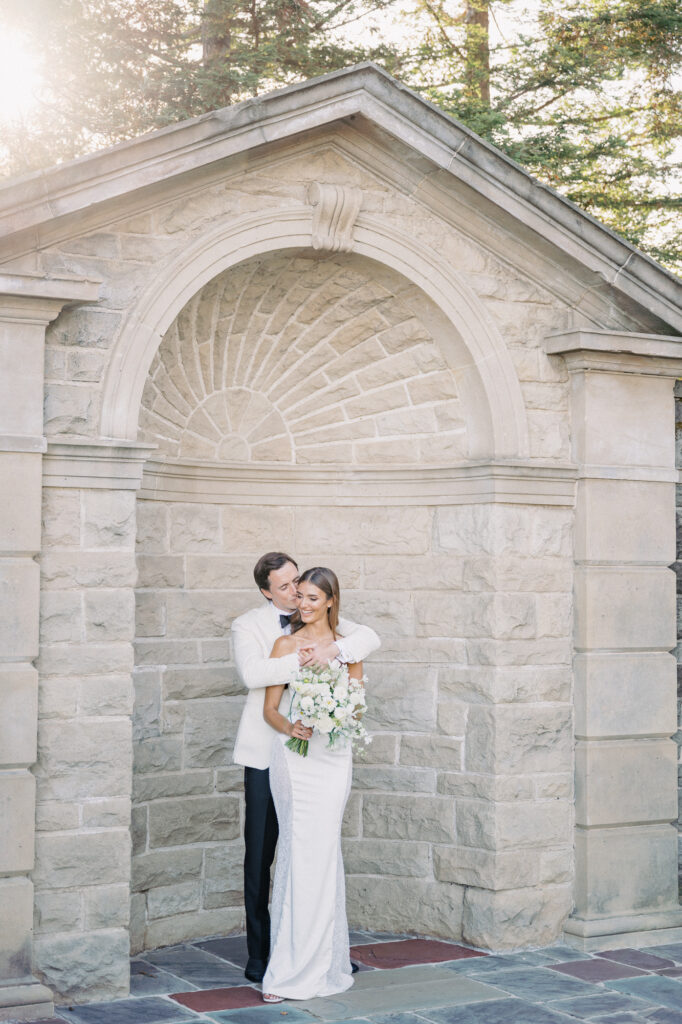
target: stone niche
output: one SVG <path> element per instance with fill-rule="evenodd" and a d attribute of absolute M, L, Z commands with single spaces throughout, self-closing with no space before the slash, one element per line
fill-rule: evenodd
<path fill-rule="evenodd" d="M 368 666 L 374 743 L 357 762 L 344 827 L 350 919 L 355 926 L 456 937 L 498 946 L 551 940 L 571 904 L 571 510 L 536 506 L 532 519 L 514 505 L 441 507 L 409 484 L 409 498 L 359 497 L 328 477 L 310 490 L 307 467 L 368 467 L 457 465 L 468 457 L 467 425 L 460 400 L 461 380 L 445 358 L 451 326 L 425 295 L 399 275 L 357 255 L 317 255 L 309 250 L 254 258 L 214 278 L 193 297 L 168 329 L 152 362 L 142 396 L 141 440 L 157 445 L 137 502 L 137 613 L 135 670 L 132 943 L 136 950 L 242 927 L 242 770 L 230 762 L 243 696 L 230 655 L 229 627 L 233 618 L 258 602 L 251 569 L 263 550 L 284 549 L 305 566 L 328 564 L 340 574 L 344 613 L 377 629 L 383 646 Z M 264 465 L 272 483 L 261 504 L 236 500 L 234 477 Z M 503 646 L 507 665 L 492 668 Z"/>
<path fill-rule="evenodd" d="M 680 940 L 682 916 L 677 897 L 675 664 L 673 380 L 682 373 L 678 284 L 660 268 L 380 71 L 364 65 L 193 120 L 0 189 L 0 462 L 11 503 L 1 513 L 0 603 L 4 642 L 0 692 L 0 805 L 9 824 L 0 837 L 0 905 L 10 908 L 0 946 L 0 1019 L 48 1019 L 52 1001 L 86 1002 L 127 995 L 129 951 L 242 929 L 242 773 L 230 759 L 243 696 L 230 654 L 230 621 L 258 601 L 251 566 L 266 549 L 288 549 L 303 566 L 328 563 L 340 573 L 345 613 L 377 628 L 383 645 L 367 666 L 375 741 L 357 765 L 344 828 L 349 918 L 354 925 L 458 938 L 491 949 L 537 946 L 563 936 L 582 949 Z"/>
<path fill-rule="evenodd" d="M 152 364 L 143 394 L 140 424 L 142 438 L 158 445 L 160 453 L 176 458 L 248 463 L 367 465 L 407 463 L 426 465 L 461 460 L 467 453 L 466 424 L 459 399 L 457 377 L 449 367 L 436 340 L 448 332 L 447 320 L 420 291 L 396 274 L 360 257 L 321 256 L 303 252 L 253 259 L 220 275 L 197 293 L 166 334 Z"/>

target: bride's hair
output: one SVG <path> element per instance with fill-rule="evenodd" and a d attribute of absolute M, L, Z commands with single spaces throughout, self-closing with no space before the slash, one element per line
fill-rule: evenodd
<path fill-rule="evenodd" d="M 314 567 L 304 571 L 298 578 L 298 584 L 309 582 L 320 589 L 332 603 L 328 610 L 328 621 L 334 638 L 336 638 L 339 617 L 340 595 L 340 590 L 337 576 L 331 569 L 323 567 Z M 291 617 L 291 632 L 294 633 L 302 628 L 304 624 L 301 619 L 298 610 Z"/>

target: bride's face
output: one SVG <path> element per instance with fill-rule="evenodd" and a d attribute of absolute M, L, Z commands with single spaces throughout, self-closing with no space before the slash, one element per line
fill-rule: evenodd
<path fill-rule="evenodd" d="M 305 623 L 311 623 L 326 619 L 328 609 L 332 603 L 322 590 L 310 582 L 298 583 L 297 602 L 301 620 Z"/>

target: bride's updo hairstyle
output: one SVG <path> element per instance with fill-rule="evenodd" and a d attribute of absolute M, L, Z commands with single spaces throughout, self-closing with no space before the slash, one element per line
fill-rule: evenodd
<path fill-rule="evenodd" d="M 327 600 L 331 600 L 332 604 L 328 609 L 328 620 L 333 636 L 336 637 L 339 617 L 340 597 L 340 590 L 337 576 L 331 569 L 323 567 L 314 567 L 304 571 L 296 581 L 299 585 L 305 582 L 310 582 L 324 593 Z M 291 632 L 294 633 L 303 627 L 303 623 L 297 610 L 291 617 Z"/>

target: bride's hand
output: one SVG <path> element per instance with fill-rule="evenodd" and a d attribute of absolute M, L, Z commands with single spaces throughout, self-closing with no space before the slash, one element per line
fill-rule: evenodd
<path fill-rule="evenodd" d="M 314 650 L 315 652 L 315 644 L 300 646 L 297 651 L 300 666 L 305 666 L 311 664 L 315 661 Z"/>
<path fill-rule="evenodd" d="M 293 738 L 308 740 L 311 738 L 313 732 L 312 728 L 304 726 L 302 722 L 299 720 L 292 724 L 290 735 Z"/>
<path fill-rule="evenodd" d="M 330 643 L 317 644 L 299 649 L 299 662 L 301 666 L 311 666 L 317 668 L 322 668 L 327 666 L 329 662 L 333 660 L 339 652 L 339 648 L 335 642 Z"/>

